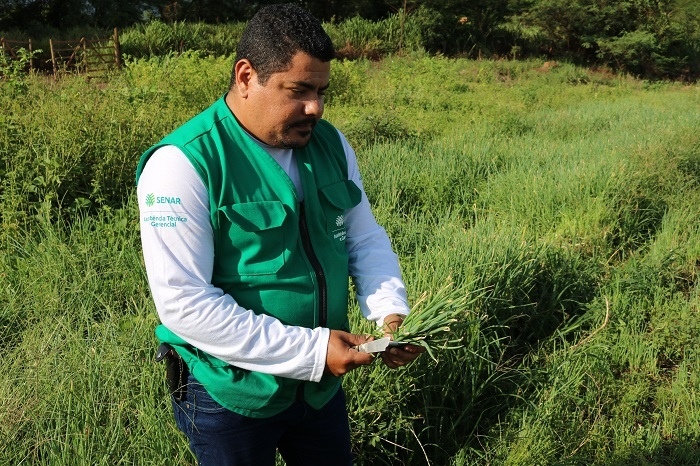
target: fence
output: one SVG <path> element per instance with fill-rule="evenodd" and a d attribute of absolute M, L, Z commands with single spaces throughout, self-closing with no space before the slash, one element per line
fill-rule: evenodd
<path fill-rule="evenodd" d="M 98 77 L 103 77 L 113 68 L 121 68 L 121 54 L 117 27 L 115 29 L 112 37 L 108 39 L 88 39 L 84 37 L 71 41 L 56 41 L 50 39 L 50 48 L 51 60 L 54 77 L 58 76 L 61 72 L 76 72 L 84 74 L 91 78 Z"/>
<path fill-rule="evenodd" d="M 89 39 L 84 37 L 73 40 L 57 40 L 49 39 L 49 54 L 38 55 L 30 59 L 29 70 L 43 71 L 53 74 L 54 78 L 58 78 L 62 73 L 74 73 L 83 74 L 90 78 L 100 78 L 105 77 L 109 71 L 122 66 L 121 53 L 118 31 L 115 27 L 112 37 L 104 39 Z M 29 52 L 33 52 L 31 39 L 26 42 L 22 41 L 9 40 L 2 38 L 0 43 L 5 54 L 12 60 L 20 59 L 18 52 L 20 48 L 25 47 Z"/>
<path fill-rule="evenodd" d="M 28 71 L 32 71 L 35 67 L 35 60 L 32 53 L 33 51 L 32 40 L 22 41 L 11 40 L 3 38 L 0 38 L 0 48 L 2 49 L 2 53 L 6 54 L 10 60 L 19 60 L 20 58 L 18 54 L 19 49 L 24 48 L 29 52 L 30 59 L 28 65 Z"/>

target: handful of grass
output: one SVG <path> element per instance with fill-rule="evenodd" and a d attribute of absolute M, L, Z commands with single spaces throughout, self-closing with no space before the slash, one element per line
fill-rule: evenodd
<path fill-rule="evenodd" d="M 466 293 L 464 289 L 454 287 L 452 281 L 449 282 L 431 295 L 425 291 L 415 303 L 410 313 L 396 331 L 391 332 L 392 340 L 424 347 L 433 360 L 437 360 L 434 353 L 435 349 L 456 349 L 462 347 L 461 329 L 472 323 L 472 319 L 468 319 L 469 312 L 467 306 L 474 303 L 475 298 Z"/>

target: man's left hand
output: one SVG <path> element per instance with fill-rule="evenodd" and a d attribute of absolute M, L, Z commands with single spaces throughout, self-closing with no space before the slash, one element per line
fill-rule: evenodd
<path fill-rule="evenodd" d="M 415 360 L 419 355 L 425 351 L 423 347 L 411 344 L 398 347 L 391 347 L 380 354 L 383 361 L 389 368 L 394 369 L 407 364 Z M 392 332 L 396 331 L 403 321 L 404 316 L 400 314 L 392 314 L 385 317 L 383 326 L 385 335 L 390 336 Z"/>

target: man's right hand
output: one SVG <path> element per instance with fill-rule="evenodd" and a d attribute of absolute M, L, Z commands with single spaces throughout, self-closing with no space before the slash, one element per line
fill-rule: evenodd
<path fill-rule="evenodd" d="M 372 363 L 375 358 L 372 354 L 357 351 L 354 347 L 371 340 L 373 338 L 365 336 L 353 334 L 337 330 L 331 330 L 327 352 L 325 371 L 335 376 L 341 376 L 362 365 L 368 365 Z"/>

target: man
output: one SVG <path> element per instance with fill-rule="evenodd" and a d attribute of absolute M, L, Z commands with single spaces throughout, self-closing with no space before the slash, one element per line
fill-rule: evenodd
<path fill-rule="evenodd" d="M 149 283 L 162 324 L 155 330 L 159 340 L 173 349 L 168 356 L 189 373 L 184 390 L 176 390 L 172 403 L 178 427 L 185 433 L 200 464 L 273 466 L 277 448 L 288 465 L 348 465 L 352 463 L 347 414 L 339 376 L 373 361 L 373 356 L 355 349 L 369 338 L 348 333 L 348 276 L 353 276 L 362 313 L 388 331 L 397 327 L 409 310 L 397 260 L 384 230 L 375 221 L 362 187 L 354 153 L 342 135 L 322 118 L 324 92 L 328 88 L 333 47 L 321 24 L 306 11 L 294 5 L 273 5 L 262 9 L 248 24 L 240 42 L 228 94 L 143 154 L 137 172 L 143 250 Z M 423 349 L 410 345 L 386 350 L 381 359 L 392 369 L 413 361 Z"/>

